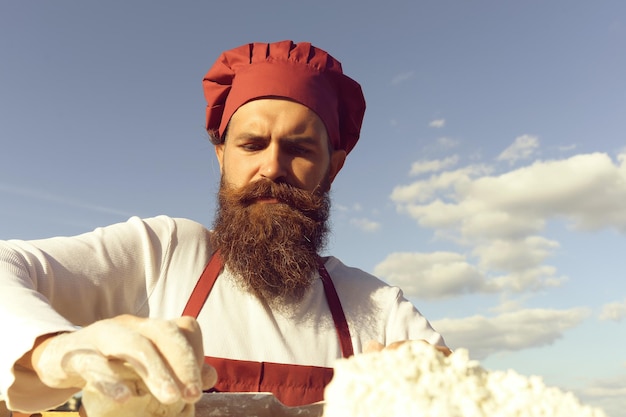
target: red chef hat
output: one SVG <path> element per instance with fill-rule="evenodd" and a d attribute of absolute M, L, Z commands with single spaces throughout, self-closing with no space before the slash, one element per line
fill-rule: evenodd
<path fill-rule="evenodd" d="M 281 97 L 293 100 L 308 107 L 318 115 L 325 125 L 332 144 L 335 149 L 342 149 L 349 153 L 358 140 L 365 109 L 365 101 L 360 85 L 342 72 L 341 63 L 326 52 L 305 42 L 295 44 L 290 40 L 273 43 L 250 43 L 222 53 L 203 79 L 203 87 L 207 105 L 207 116 L 206 129 L 211 130 L 218 130 L 221 137 L 234 113 L 242 105 L 252 100 L 267 97 Z"/>

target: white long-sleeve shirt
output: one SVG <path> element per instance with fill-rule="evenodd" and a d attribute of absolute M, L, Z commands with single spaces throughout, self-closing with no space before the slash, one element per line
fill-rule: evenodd
<path fill-rule="evenodd" d="M 65 400 L 69 393 L 43 386 L 32 372 L 26 372 L 14 366 L 15 362 L 31 349 L 36 338 L 45 334 L 76 329 L 99 320 L 123 314 L 169 319 L 179 317 L 212 252 L 209 241 L 210 232 L 203 226 L 190 220 L 161 216 L 148 219 L 132 218 L 127 221 L 73 237 L 61 237 L 32 241 L 0 241 L 0 330 L 6 342 L 0 345 L 0 391 L 11 409 L 47 407 Z M 239 289 L 227 269 L 220 275 L 198 318 L 202 330 L 205 355 L 214 357 L 332 367 L 342 352 L 320 278 L 316 280 L 298 307 L 287 312 L 274 311 L 256 297 Z M 347 267 L 334 257 L 328 257 L 325 264 L 335 286 L 348 322 L 355 353 L 361 352 L 364 344 L 371 340 L 386 344 L 399 340 L 422 339 L 442 346 L 443 340 L 411 303 L 404 298 L 401 291 L 358 269 Z"/>

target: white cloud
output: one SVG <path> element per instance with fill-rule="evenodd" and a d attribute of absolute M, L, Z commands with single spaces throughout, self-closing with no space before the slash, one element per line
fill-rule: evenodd
<path fill-rule="evenodd" d="M 528 236 L 541 231 L 545 225 L 545 219 L 539 217 L 517 216 L 516 213 L 506 210 L 494 208 L 489 209 L 487 205 L 477 201 L 464 205 L 468 209 L 472 209 L 471 216 L 467 217 L 459 227 L 461 234 L 467 238 L 474 239 L 490 239 L 492 245 L 499 243 L 492 240 L 496 239 L 523 239 Z M 501 244 L 514 244 L 513 242 L 503 243 Z"/>
<path fill-rule="evenodd" d="M 391 80 L 392 85 L 397 85 L 402 83 L 414 77 L 415 73 L 415 71 L 409 71 L 398 74 L 392 78 L 392 82 Z"/>
<path fill-rule="evenodd" d="M 405 252 L 391 253 L 381 262 L 375 266 L 373 273 L 391 284 L 402 288 L 408 297 L 423 299 L 439 299 L 474 293 L 518 293 L 559 286 L 564 282 L 565 278 L 556 276 L 556 268 L 540 264 L 547 254 L 543 252 L 542 243 L 535 246 L 533 251 L 521 244 L 519 249 L 522 254 L 517 254 L 514 248 L 502 248 L 503 253 L 498 255 L 498 246 L 488 249 L 494 252 L 489 255 L 480 254 L 483 258 L 475 266 L 466 255 L 450 252 L 417 253 Z M 511 259 L 511 264 L 507 264 L 507 259 Z M 506 272 L 498 275 L 500 270 Z"/>
<path fill-rule="evenodd" d="M 568 309 L 570 310 L 529 309 L 505 313 L 495 317 L 488 317 L 479 315 L 458 319 L 445 319 L 432 321 L 433 327 L 446 336 L 446 343 L 453 349 L 462 347 L 467 348 L 474 359 L 481 360 L 494 353 L 504 351 L 515 351 L 535 347 L 550 345 L 562 337 L 564 332 L 579 325 L 590 313 L 589 309 L 581 308 Z"/>
<path fill-rule="evenodd" d="M 557 242 L 551 241 L 539 236 L 530 236 L 522 239 L 505 239 L 487 240 L 475 247 L 474 254 L 479 255 L 480 259 L 480 266 L 487 269 L 505 271 L 514 271 L 525 270 L 529 265 L 534 266 L 541 265 L 550 254 L 553 249 L 559 246 Z"/>
<path fill-rule="evenodd" d="M 622 302 L 614 302 L 605 304 L 602 308 L 602 311 L 599 317 L 602 320 L 607 320 L 619 322 L 626 318 L 626 299 Z"/>
<path fill-rule="evenodd" d="M 429 275 L 435 273 L 427 268 L 417 275 L 423 284 L 411 284 L 408 273 L 410 269 L 400 265 L 397 258 L 388 258 L 385 269 L 378 272 L 413 289 L 415 296 L 446 296 L 472 291 L 490 292 L 499 291 L 518 293 L 563 285 L 566 280 L 549 262 L 550 257 L 560 248 L 559 242 L 541 236 L 549 221 L 564 220 L 570 227 L 580 230 L 596 230 L 609 227 L 626 234 L 626 212 L 623 208 L 626 200 L 626 154 L 618 155 L 618 165 L 605 153 L 575 155 L 566 159 L 536 162 L 530 165 L 493 176 L 491 166 L 471 165 L 450 171 L 446 171 L 394 188 L 391 197 L 399 212 L 414 218 L 420 226 L 434 229 L 437 237 L 450 240 L 464 247 L 476 266 L 472 267 L 469 260 L 464 260 L 466 277 L 471 282 L 467 287 L 456 281 L 441 281 L 439 289 Z M 608 305 L 602 318 L 616 320 L 626 317 L 621 305 Z M 429 165 L 421 162 L 413 166 L 417 171 L 437 168 L 437 163 Z M 438 260 L 438 271 L 445 267 L 443 260 Z M 448 260 L 450 267 L 459 265 L 456 260 Z M 389 259 L 395 260 L 395 270 L 389 266 Z"/>
<path fill-rule="evenodd" d="M 407 295 L 426 299 L 441 298 L 479 291 L 484 287 L 484 278 L 478 269 L 470 264 L 463 255 L 450 252 L 435 252 L 433 253 L 392 253 L 374 268 L 374 274 L 386 280 L 391 284 L 401 287 Z"/>
<path fill-rule="evenodd" d="M 381 224 L 377 222 L 370 220 L 366 218 L 354 218 L 350 220 L 350 224 L 355 226 L 361 230 L 367 232 L 374 232 L 380 230 Z"/>
<path fill-rule="evenodd" d="M 567 277 L 560 277 L 556 275 L 558 271 L 554 267 L 545 265 L 535 266 L 530 265 L 502 276 L 498 276 L 489 282 L 490 288 L 500 291 L 515 292 L 538 291 L 547 288 L 561 286 L 567 279 Z"/>
<path fill-rule="evenodd" d="M 442 160 L 434 160 L 413 162 L 409 175 L 414 176 L 429 172 L 437 172 L 451 167 L 457 164 L 459 159 L 457 155 L 453 155 L 455 156 L 448 157 Z"/>
<path fill-rule="evenodd" d="M 391 195 L 391 199 L 397 203 L 407 203 L 406 208 L 413 206 L 412 201 L 423 202 L 433 198 L 437 193 L 451 191 L 455 188 L 464 187 L 471 183 L 473 177 L 482 174 L 486 174 L 489 169 L 481 165 L 471 165 L 467 167 L 452 171 L 447 171 L 433 176 L 426 180 L 419 180 L 407 186 L 398 186 L 394 188 Z"/>
<path fill-rule="evenodd" d="M 357 212 L 362 210 L 362 207 L 360 203 L 355 203 L 351 206 L 350 206 L 339 204 L 333 204 L 333 208 L 341 212 L 353 212 L 351 211 Z"/>
<path fill-rule="evenodd" d="M 522 216 L 527 219 L 559 217 L 568 219 L 574 227 L 585 230 L 595 230 L 607 227 L 614 227 L 626 232 L 626 213 L 623 209 L 623 203 L 626 199 L 626 158 L 620 159 L 621 165 L 615 165 L 608 155 L 599 153 L 572 156 L 567 159 L 540 162 L 497 176 L 477 178 L 465 189 L 463 195 L 458 195 L 460 201 L 477 200 L 483 202 L 488 208 L 507 211 L 515 216 Z"/>
<path fill-rule="evenodd" d="M 583 389 L 578 389 L 574 390 L 575 395 L 586 403 L 602 409 L 606 412 L 607 416 L 621 416 L 626 408 L 626 373 L 617 376 L 594 381 L 588 386 Z"/>
<path fill-rule="evenodd" d="M 459 141 L 451 138 L 445 137 L 441 137 L 437 139 L 437 143 L 441 148 L 446 149 L 450 149 L 455 147 L 459 145 Z"/>
<path fill-rule="evenodd" d="M 604 153 L 577 155 L 563 160 L 542 161 L 498 175 L 488 175 L 492 170 L 489 166 L 475 165 L 439 173 L 429 178 L 394 188 L 390 198 L 395 202 L 399 212 L 407 214 L 424 227 L 447 231 L 447 235 L 455 235 L 457 240 L 473 248 L 473 254 L 479 257 L 482 267 L 500 269 L 507 265 L 506 269 L 511 272 L 520 271 L 520 263 L 534 269 L 559 247 L 558 242 L 550 241 L 539 236 L 550 219 L 566 220 L 571 227 L 581 230 L 596 230 L 604 228 L 614 228 L 626 234 L 626 211 L 622 208 L 626 197 L 626 155 L 619 155 L 620 166 Z"/>
<path fill-rule="evenodd" d="M 626 376 L 621 376 L 618 383 L 617 379 L 613 379 L 602 381 L 598 381 L 594 384 L 588 387 L 583 391 L 587 396 L 610 397 L 618 396 L 621 397 L 626 397 Z"/>
<path fill-rule="evenodd" d="M 513 144 L 503 151 L 496 159 L 502 161 L 508 161 L 511 165 L 522 159 L 527 159 L 531 157 L 539 146 L 539 141 L 537 137 L 529 135 L 523 135 L 516 138 Z"/>
<path fill-rule="evenodd" d="M 436 128 L 441 128 L 445 126 L 445 119 L 438 119 L 434 120 L 429 123 L 429 127 Z"/>

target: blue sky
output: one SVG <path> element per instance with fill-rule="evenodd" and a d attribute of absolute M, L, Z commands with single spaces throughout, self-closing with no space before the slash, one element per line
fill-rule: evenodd
<path fill-rule="evenodd" d="M 0 239 L 28 239 L 80 233 L 136 215 L 146 217 L 160 214 L 187 217 L 211 226 L 219 171 L 205 133 L 201 78 L 222 50 L 253 41 L 307 40 L 337 56 L 347 73 L 362 84 L 368 104 L 361 140 L 333 185 L 333 232 L 327 251 L 400 287 L 455 348 L 465 347 L 487 367 L 543 376 L 547 383 L 574 391 L 588 403 L 604 407 L 612 417 L 624 415 L 626 392 L 626 285 L 624 281 L 626 238 L 626 4 L 619 0 L 498 2 L 494 1 L 232 1 L 217 5 L 208 1 L 36 1 L 22 2 L 2 0 L 0 12 Z"/>

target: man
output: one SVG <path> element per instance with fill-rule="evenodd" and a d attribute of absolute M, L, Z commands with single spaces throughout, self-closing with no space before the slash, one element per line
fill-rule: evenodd
<path fill-rule="evenodd" d="M 0 387 L 10 409 L 30 411 L 45 409 L 60 403 L 87 384 L 122 403 L 134 393 L 119 377 L 129 367 L 139 374 L 154 397 L 163 403 L 197 401 L 204 389 L 214 386 L 217 391 L 272 391 L 289 406 L 322 400 L 324 386 L 331 379 L 334 360 L 363 351 L 370 342 L 382 347 L 404 340 L 421 339 L 448 351 L 441 337 L 399 291 L 360 270 L 345 266 L 334 257 L 319 257 L 326 238 L 330 186 L 358 139 L 366 104 L 360 86 L 342 72 L 341 64 L 324 51 L 309 44 L 286 41 L 269 44 L 248 44 L 223 53 L 202 80 L 207 104 L 207 125 L 221 170 L 219 205 L 212 233 L 193 221 L 164 217 L 135 219 L 81 235 L 32 241 L 11 241 L 0 244 L 0 296 L 2 332 L 13 340 L 1 348 Z"/>

